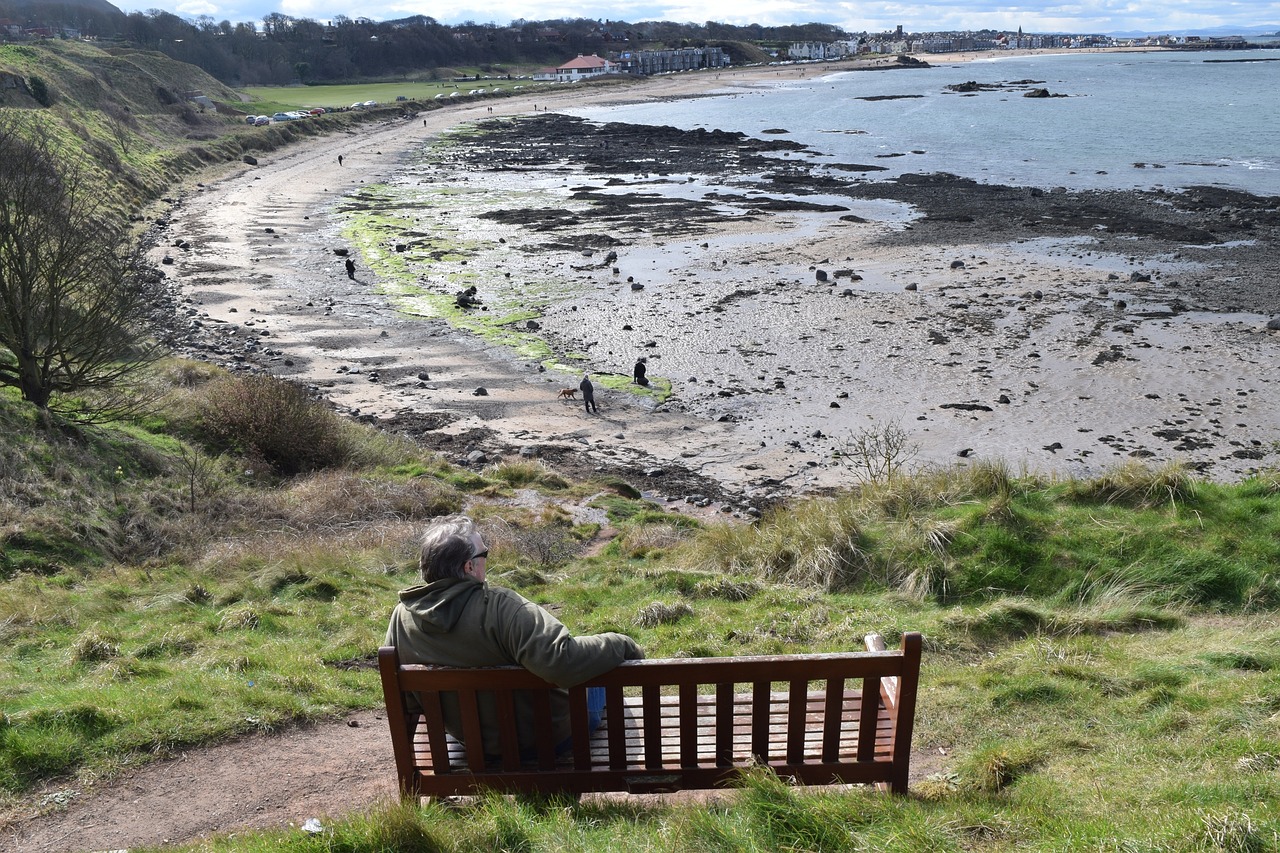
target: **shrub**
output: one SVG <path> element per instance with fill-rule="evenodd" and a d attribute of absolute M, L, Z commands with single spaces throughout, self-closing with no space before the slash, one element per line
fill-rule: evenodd
<path fill-rule="evenodd" d="M 38 76 L 32 75 L 28 81 L 28 87 L 33 98 L 44 107 L 50 107 L 54 101 L 53 96 L 45 80 Z"/>
<path fill-rule="evenodd" d="M 323 404 L 309 397 L 306 390 L 298 384 L 268 376 L 230 377 L 210 384 L 200 404 L 200 420 L 206 435 L 217 445 L 259 458 L 279 473 L 289 475 L 345 464 L 351 450 L 341 419 Z"/>

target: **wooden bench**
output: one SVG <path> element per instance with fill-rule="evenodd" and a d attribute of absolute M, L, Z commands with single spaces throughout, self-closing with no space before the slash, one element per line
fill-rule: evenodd
<path fill-rule="evenodd" d="M 879 635 L 868 635 L 866 652 L 831 654 L 627 661 L 610 672 L 568 690 L 573 751 L 558 758 L 552 738 L 550 695 L 553 686 L 520 667 L 460 668 L 400 664 L 395 646 L 380 648 L 379 662 L 401 791 L 404 796 L 472 795 L 486 789 L 507 793 L 664 792 L 718 787 L 730 782 L 741 768 L 760 763 L 801 784 L 872 783 L 900 794 L 906 793 L 921 650 L 921 634 L 904 633 L 900 650 L 887 651 Z M 501 723 L 501 755 L 487 757 L 445 733 L 440 694 L 457 692 L 465 742 L 479 743 L 478 691 L 495 695 Z M 512 698 L 515 690 L 530 690 L 536 731 L 549 733 L 537 745 L 536 758 L 519 755 Z M 588 734 L 586 687 L 605 688 L 604 726 Z"/>

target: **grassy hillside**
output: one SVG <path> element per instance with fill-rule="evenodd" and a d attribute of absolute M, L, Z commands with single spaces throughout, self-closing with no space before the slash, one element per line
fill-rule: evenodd
<path fill-rule="evenodd" d="M 342 823 L 321 840 L 267 833 L 220 844 L 220 849 L 363 849 L 976 850 L 1275 850 L 1280 821 L 1280 630 L 1275 621 L 1280 560 L 1280 475 L 1270 474 L 1231 486 L 1195 481 L 1177 469 L 1126 468 L 1094 481 L 1014 479 L 999 464 L 929 473 L 792 504 L 752 524 L 703 525 L 642 500 L 621 480 L 572 482 L 535 462 L 507 462 L 472 471 L 454 467 L 409 443 L 306 406 L 286 420 L 259 417 L 281 385 L 173 362 L 156 374 L 165 402 L 147 419 L 72 432 L 42 425 L 12 396 L 0 397 L 0 519 L 0 697 L 0 803 L 19 811 L 42 784 L 75 785 L 198 744 L 378 704 L 381 691 L 370 665 L 398 588 L 412 583 L 412 538 L 425 518 L 463 509 L 481 521 L 491 544 L 490 579 L 551 605 L 574 631 L 626 630 L 656 657 L 851 650 L 864 632 L 924 631 L 927 643 L 915 744 L 937 769 L 906 801 L 858 792 L 799 794 L 752 776 L 741 808 L 576 805 L 486 800 L 461 811 L 386 809 Z M 619 534 L 583 557 L 606 523 Z"/>
<path fill-rule="evenodd" d="M 119 48 L 104 49 L 81 41 L 51 40 L 33 44 L 0 46 L 0 90 L 0 110 L 21 111 L 44 123 L 69 150 L 83 150 L 98 168 L 104 188 L 116 198 L 121 211 L 133 211 L 162 194 L 178 180 L 206 166 L 240 159 L 244 155 L 273 149 L 306 136 L 338 130 L 353 123 L 385 116 L 386 112 L 343 113 L 313 121 L 249 128 L 241 121 L 246 113 L 239 95 L 194 66 L 172 60 L 159 53 Z M 185 95 L 200 91 L 218 105 L 216 110 L 205 109 Z M 47 94 L 38 99 L 41 85 Z"/>

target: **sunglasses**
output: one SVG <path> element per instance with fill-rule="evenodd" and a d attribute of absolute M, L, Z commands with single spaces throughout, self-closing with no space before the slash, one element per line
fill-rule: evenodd
<path fill-rule="evenodd" d="M 486 550 L 472 555 L 472 560 L 479 559 L 486 559 L 490 551 Z"/>

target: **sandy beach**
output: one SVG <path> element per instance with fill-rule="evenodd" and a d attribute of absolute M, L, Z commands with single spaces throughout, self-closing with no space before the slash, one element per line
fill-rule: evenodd
<path fill-rule="evenodd" d="M 1280 336 L 1266 326 L 1280 311 L 1274 289 L 1274 204 L 1251 208 L 1239 198 L 1203 199 L 1195 216 L 1139 194 L 1080 198 L 999 186 L 859 183 L 843 213 L 780 202 L 781 193 L 743 199 L 729 178 L 636 168 L 633 156 L 587 167 L 573 158 L 540 160 L 539 134 L 573 133 L 563 107 L 715 94 L 844 68 L 794 66 L 671 76 L 624 87 L 572 88 L 443 109 L 298 144 L 182 192 L 156 235 L 155 261 L 180 287 L 192 327 L 183 351 L 237 369 L 266 369 L 314 387 L 345 412 L 407 433 L 456 461 L 477 466 L 523 452 L 577 473 L 615 471 L 655 494 L 734 510 L 854 482 L 837 455 L 858 432 L 899 423 L 917 449 L 915 464 L 968 464 L 987 459 L 1046 475 L 1090 475 L 1131 460 L 1185 462 L 1212 479 L 1236 480 L 1263 464 L 1280 432 L 1273 376 Z M 505 327 L 549 346 L 535 354 L 500 343 L 493 327 L 434 309 L 463 281 L 475 282 L 491 314 L 512 313 L 537 289 L 535 335 L 523 320 Z M 378 205 L 382 186 L 438 191 L 431 212 L 395 212 L 402 234 L 354 231 L 352 220 Z M 513 154 L 491 155 L 463 141 L 423 166 L 423 146 L 451 129 L 476 120 L 493 126 L 483 145 L 510 145 Z M 557 397 L 586 371 L 596 380 L 599 415 Z M 492 217 L 519 197 L 520 209 L 540 212 L 553 201 L 572 214 L 554 227 L 528 216 Z M 636 213 L 648 196 L 689 195 L 678 216 Z M 632 364 L 645 355 L 658 396 L 628 385 Z M 420 256 L 442 234 L 466 246 L 460 252 Z M 358 269 L 350 280 L 335 249 L 349 249 Z M 629 210 L 611 219 L 610 201 L 620 196 Z M 696 158 L 736 148 L 728 144 L 697 149 Z M 506 123 L 515 114 L 539 116 L 535 122 Z M 1234 221 L 1250 240 L 1229 240 Z"/>

